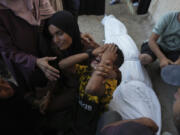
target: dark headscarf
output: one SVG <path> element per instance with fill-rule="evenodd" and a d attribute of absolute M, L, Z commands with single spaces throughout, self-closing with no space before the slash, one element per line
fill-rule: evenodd
<path fill-rule="evenodd" d="M 76 21 L 75 20 L 75 19 L 71 13 L 67 11 L 62 11 L 55 13 L 50 19 L 48 25 L 52 25 L 51 24 L 57 27 L 69 35 L 72 39 L 72 43 L 71 46 L 66 50 L 61 52 L 64 52 L 66 56 L 65 57 L 78 53 L 80 53 L 82 51 L 83 47 L 82 43 L 81 45 L 80 34 L 79 27 Z"/>

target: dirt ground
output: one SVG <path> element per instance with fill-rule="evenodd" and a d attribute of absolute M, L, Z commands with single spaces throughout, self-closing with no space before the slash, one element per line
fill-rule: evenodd
<path fill-rule="evenodd" d="M 144 40 L 148 39 L 151 33 L 154 23 L 151 18 L 149 14 L 143 15 L 132 15 L 129 10 L 125 1 L 126 0 L 122 0 L 121 3 L 116 5 L 110 6 L 109 3 L 110 0 L 106 0 L 106 9 L 105 14 L 108 14 L 106 15 L 112 14 L 116 17 L 127 26 L 128 33 L 134 40 L 137 45 L 139 49 L 141 45 Z M 174 93 L 176 92 L 176 88 L 171 86 L 164 83 L 160 77 L 160 69 L 158 66 L 158 61 L 147 67 L 147 69 L 152 81 L 154 90 L 159 98 L 161 104 L 162 116 L 162 132 L 167 131 L 173 134 L 174 135 L 178 135 L 175 127 L 174 127 L 172 115 L 172 106 L 174 99 Z M 79 17 L 78 22 L 80 27 L 80 31 L 90 33 L 93 37 L 98 43 L 103 44 L 104 36 L 104 28 L 102 24 L 101 25 L 101 21 L 104 16 L 86 16 L 84 15 Z"/>

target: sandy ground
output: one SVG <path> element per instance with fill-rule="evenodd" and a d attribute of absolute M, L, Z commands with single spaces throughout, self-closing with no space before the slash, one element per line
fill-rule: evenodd
<path fill-rule="evenodd" d="M 125 0 L 122 0 L 121 3 L 116 5 L 110 6 L 109 3 L 110 0 L 106 0 L 106 12 L 105 12 L 107 15 L 112 14 L 125 24 L 127 28 L 129 34 L 134 40 L 137 45 L 139 49 L 141 45 L 144 40 L 148 39 L 151 33 L 152 28 L 154 24 L 149 14 L 139 16 L 137 15 L 132 15 L 129 10 L 126 4 Z M 162 132 L 166 131 L 170 132 L 174 135 L 178 135 L 175 127 L 174 127 L 172 115 L 172 105 L 174 100 L 174 96 L 173 96 L 176 91 L 176 88 L 166 84 L 163 82 L 159 75 L 160 74 L 160 70 L 158 67 L 158 62 L 156 62 L 151 65 L 147 67 L 147 69 L 152 81 L 154 90 L 159 98 L 161 104 L 162 114 Z M 96 16 L 90 15 L 92 16 L 88 16 L 82 15 L 84 16 L 80 16 L 78 22 L 80 27 L 80 31 L 90 33 L 93 37 L 99 44 L 103 44 L 104 36 L 104 29 L 102 23 L 101 25 L 101 21 L 104 16 Z"/>

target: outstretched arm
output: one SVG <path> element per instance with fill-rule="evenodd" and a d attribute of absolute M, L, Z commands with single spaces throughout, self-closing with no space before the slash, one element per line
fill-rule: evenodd
<path fill-rule="evenodd" d="M 86 45 L 85 46 L 84 50 L 87 50 L 89 48 L 95 48 L 100 47 L 100 45 L 94 41 L 94 40 L 89 34 L 85 33 L 86 34 L 82 33 L 81 34 L 81 40 L 82 44 Z"/>
<path fill-rule="evenodd" d="M 5 28 L 4 26 L 3 28 L 3 24 L 0 23 L 0 51 L 3 58 L 7 63 L 12 65 L 16 67 L 19 71 L 21 71 L 24 76 L 26 76 L 30 77 L 35 71 L 38 66 L 43 72 L 44 72 L 47 78 L 51 80 L 52 79 L 55 77 L 55 78 L 59 76 L 59 71 L 56 69 L 50 66 L 48 63 L 49 60 L 53 60 L 53 58 L 44 58 L 39 59 L 35 56 L 31 54 L 26 53 L 19 49 L 15 46 L 16 43 L 14 42 Z M 46 73 L 49 72 L 48 75 L 48 77 Z M 41 69 L 46 69 L 44 70 Z"/>
<path fill-rule="evenodd" d="M 157 43 L 157 41 L 159 37 L 159 35 L 155 33 L 152 33 L 152 34 L 149 41 L 149 45 L 151 49 L 157 57 L 159 59 L 160 63 L 160 67 L 162 67 L 166 66 L 170 64 L 173 64 L 173 62 L 166 57 L 160 49 Z"/>
<path fill-rule="evenodd" d="M 77 64 L 91 57 L 92 56 L 96 56 L 100 53 L 103 53 L 107 47 L 108 46 L 102 46 L 100 47 L 99 47 L 95 49 L 92 51 L 87 50 L 86 52 L 77 54 L 75 55 L 70 56 L 64 59 L 59 62 L 59 66 L 62 70 L 73 66 L 76 64 Z"/>
<path fill-rule="evenodd" d="M 89 58 L 89 57 L 88 53 L 82 53 L 74 55 L 73 55 L 66 58 L 60 61 L 59 64 L 60 69 L 63 69 L 61 70 L 74 66 L 76 64 L 81 62 Z"/>
<path fill-rule="evenodd" d="M 161 17 L 161 18 L 156 24 L 154 27 L 152 34 L 149 41 L 149 45 L 151 49 L 157 57 L 159 59 L 160 63 L 160 67 L 162 67 L 166 66 L 170 64 L 173 64 L 173 62 L 167 58 L 164 54 L 160 49 L 157 43 L 158 38 L 159 40 L 160 35 L 162 35 L 165 31 L 170 23 L 172 17 L 171 13 L 169 13 L 165 15 Z"/>

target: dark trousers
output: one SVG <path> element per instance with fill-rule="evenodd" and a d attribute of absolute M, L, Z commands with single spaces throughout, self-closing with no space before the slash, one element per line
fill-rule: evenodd
<path fill-rule="evenodd" d="M 121 115 L 119 113 L 115 111 L 110 111 L 106 112 L 101 116 L 99 120 L 97 129 L 96 134 L 97 135 L 101 135 L 101 129 L 105 126 L 111 123 L 118 122 L 116 121 L 121 121 L 122 119 Z"/>
<path fill-rule="evenodd" d="M 150 5 L 151 1 L 152 0 L 140 0 L 139 5 L 137 10 L 137 14 L 144 14 L 148 12 L 148 9 Z"/>

